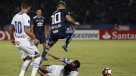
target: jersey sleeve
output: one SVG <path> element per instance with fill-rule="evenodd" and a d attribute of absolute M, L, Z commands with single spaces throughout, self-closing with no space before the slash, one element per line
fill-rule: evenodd
<path fill-rule="evenodd" d="M 43 23 L 43 27 L 46 28 L 46 22 L 45 17 L 42 17 Z"/>
<path fill-rule="evenodd" d="M 76 71 L 71 71 L 69 75 L 70 76 L 78 76 L 78 72 Z"/>
<path fill-rule="evenodd" d="M 26 28 L 30 28 L 30 17 L 28 16 L 24 16 L 24 27 Z"/>
<path fill-rule="evenodd" d="M 69 64 L 73 61 L 66 58 L 63 59 L 64 64 Z"/>
<path fill-rule="evenodd" d="M 33 17 L 31 21 L 31 24 L 34 25 L 35 21 L 35 17 Z"/>
<path fill-rule="evenodd" d="M 70 14 L 69 10 L 65 9 L 65 11 L 64 9 L 65 15 L 70 15 Z"/>

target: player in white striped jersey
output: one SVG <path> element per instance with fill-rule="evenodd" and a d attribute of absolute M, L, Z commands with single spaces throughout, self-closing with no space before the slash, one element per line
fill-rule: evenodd
<path fill-rule="evenodd" d="M 78 76 L 78 70 L 80 66 L 80 62 L 77 60 L 70 60 L 66 58 L 60 58 L 51 54 L 48 52 L 47 54 L 55 59 L 65 63 L 65 65 L 41 65 L 39 69 L 39 72 L 41 76 Z"/>
<path fill-rule="evenodd" d="M 30 17 L 26 14 L 29 12 L 31 5 L 31 4 L 27 2 L 23 2 L 21 5 L 21 11 L 14 16 L 12 20 L 11 25 L 9 29 L 12 42 L 15 41 L 16 47 L 18 48 L 22 55 L 22 60 L 23 58 L 24 62 L 22 66 L 21 71 L 19 75 L 20 76 L 25 76 L 25 74 L 32 60 L 32 57 L 35 58 L 33 63 L 33 67 L 32 71 L 31 76 L 36 76 L 36 73 L 38 69 L 41 62 L 41 58 L 39 52 L 37 48 L 34 44 L 34 43 L 38 43 L 39 42 L 35 37 L 35 35 L 31 32 L 30 27 Z"/>

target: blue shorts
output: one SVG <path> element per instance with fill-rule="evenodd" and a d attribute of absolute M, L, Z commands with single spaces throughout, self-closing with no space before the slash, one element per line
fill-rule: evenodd
<path fill-rule="evenodd" d="M 46 37 L 43 35 L 36 35 L 36 37 L 40 42 L 40 44 L 46 43 Z"/>
<path fill-rule="evenodd" d="M 59 39 L 65 39 L 67 36 L 67 34 L 63 32 L 64 33 L 55 33 L 57 34 L 50 33 L 48 44 L 49 46 L 53 46 Z"/>
<path fill-rule="evenodd" d="M 69 28 L 68 26 L 66 32 L 67 36 L 73 36 L 74 34 L 74 28 L 69 26 Z"/>

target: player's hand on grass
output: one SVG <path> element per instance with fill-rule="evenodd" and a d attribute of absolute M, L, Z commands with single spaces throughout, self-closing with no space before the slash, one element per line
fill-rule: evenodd
<path fill-rule="evenodd" d="M 79 22 L 75 22 L 75 23 L 76 26 L 80 26 L 80 23 Z"/>

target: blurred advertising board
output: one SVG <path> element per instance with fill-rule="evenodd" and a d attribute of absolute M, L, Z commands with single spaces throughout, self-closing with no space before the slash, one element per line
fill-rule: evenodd
<path fill-rule="evenodd" d="M 136 30 L 100 30 L 100 40 L 136 40 Z"/>
<path fill-rule="evenodd" d="M 73 39 L 80 40 L 136 40 L 136 30 L 75 30 L 73 37 Z M 8 32 L 6 31 L 0 31 L 0 40 L 10 40 L 10 36 Z"/>
<path fill-rule="evenodd" d="M 73 39 L 84 40 L 99 40 L 99 30 L 76 30 L 74 34 Z M 8 32 L 6 31 L 0 31 L 0 40 L 10 40 L 10 36 Z"/>
<path fill-rule="evenodd" d="M 10 36 L 8 32 L 6 31 L 0 31 L 0 40 L 10 40 Z"/>
<path fill-rule="evenodd" d="M 75 30 L 74 34 L 73 39 L 84 40 L 99 40 L 99 30 Z"/>

